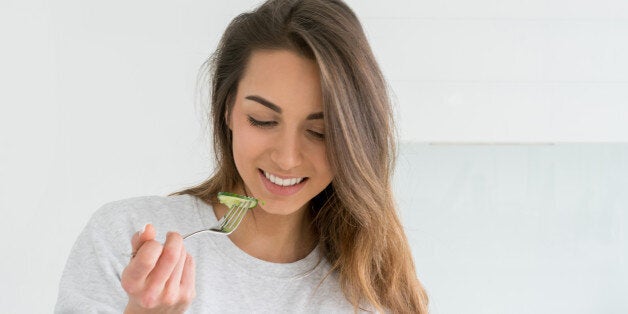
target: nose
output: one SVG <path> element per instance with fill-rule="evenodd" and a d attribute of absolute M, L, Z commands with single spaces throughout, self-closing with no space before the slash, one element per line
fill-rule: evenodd
<path fill-rule="evenodd" d="M 275 143 L 270 155 L 271 159 L 281 170 L 288 171 L 300 165 L 302 161 L 302 156 L 300 139 L 297 132 L 283 132 L 282 134 Z"/>

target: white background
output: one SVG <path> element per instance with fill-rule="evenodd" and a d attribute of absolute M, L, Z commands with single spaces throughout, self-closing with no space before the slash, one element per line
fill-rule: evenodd
<path fill-rule="evenodd" d="M 628 135 L 628 2 L 622 0 L 448 1 L 347 1 L 359 16 L 392 89 L 402 146 L 404 174 L 396 177 L 399 202 L 412 243 L 420 277 L 425 278 L 435 313 L 619 312 L 628 310 L 628 304 L 618 296 L 628 290 L 626 222 L 628 162 L 626 144 L 598 145 L 581 143 L 627 142 Z M 106 202 L 138 195 L 163 195 L 204 180 L 211 170 L 211 156 L 195 89 L 199 67 L 214 49 L 225 26 L 236 14 L 254 7 L 259 1 L 32 1 L 0 0 L 0 207 L 1 213 L 0 308 L 9 313 L 50 313 L 56 300 L 58 281 L 71 245 L 93 211 Z M 510 234 L 501 226 L 485 234 L 486 229 L 451 228 L 462 210 L 476 220 L 500 226 L 523 217 L 535 217 L 536 224 L 518 227 L 537 232 L 535 240 Z M 514 253 L 498 260 L 501 266 L 472 267 L 489 257 L 485 251 L 472 249 L 475 236 L 511 253 L 525 247 L 536 268 L 517 267 L 530 264 Z M 596 252 L 597 259 L 564 266 L 584 252 Z M 429 168 L 411 168 L 433 159 L 438 160 Z M 550 287 L 555 296 L 540 293 L 536 287 Z M 576 146 L 542 145 L 538 143 L 580 143 Z M 579 231 L 591 221 L 597 226 L 584 233 Z M 441 194 L 435 188 L 430 182 L 443 182 Z M 546 234 L 556 246 L 547 248 Z M 523 286 L 527 294 L 513 293 Z"/>

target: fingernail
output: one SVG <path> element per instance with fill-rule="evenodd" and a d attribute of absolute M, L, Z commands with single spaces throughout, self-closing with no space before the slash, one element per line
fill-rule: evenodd
<path fill-rule="evenodd" d="M 138 231 L 139 235 L 142 235 L 146 229 L 146 228 L 148 224 L 149 223 L 145 224 L 143 228 L 142 229 Z"/>

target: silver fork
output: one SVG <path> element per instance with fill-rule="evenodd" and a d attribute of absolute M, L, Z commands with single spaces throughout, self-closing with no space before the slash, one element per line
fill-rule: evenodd
<path fill-rule="evenodd" d="M 237 204 L 232 205 L 224 216 L 213 226 L 208 229 L 200 230 L 183 236 L 184 240 L 189 237 L 197 234 L 205 232 L 209 232 L 217 234 L 228 235 L 232 233 L 239 225 L 247 211 L 252 203 L 252 201 L 243 201 Z"/>
<path fill-rule="evenodd" d="M 232 205 L 224 216 L 213 226 L 208 229 L 200 230 L 183 236 L 184 241 L 187 238 L 200 233 L 206 232 L 210 232 L 215 234 L 228 235 L 232 233 L 238 227 L 244 216 L 249 208 L 254 202 L 249 200 L 245 200 L 243 201 Z M 125 254 L 133 259 L 137 252 L 133 252 L 130 254 Z"/>

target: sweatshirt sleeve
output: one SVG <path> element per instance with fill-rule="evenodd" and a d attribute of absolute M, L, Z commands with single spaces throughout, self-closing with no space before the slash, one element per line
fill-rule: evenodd
<path fill-rule="evenodd" d="M 130 241 L 134 228 L 126 215 L 110 203 L 103 206 L 95 212 L 76 240 L 66 263 L 59 285 L 59 292 L 54 312 L 59 313 L 122 313 L 128 301 L 128 296 L 121 286 L 120 281 L 122 272 L 128 263 L 131 248 Z"/>

